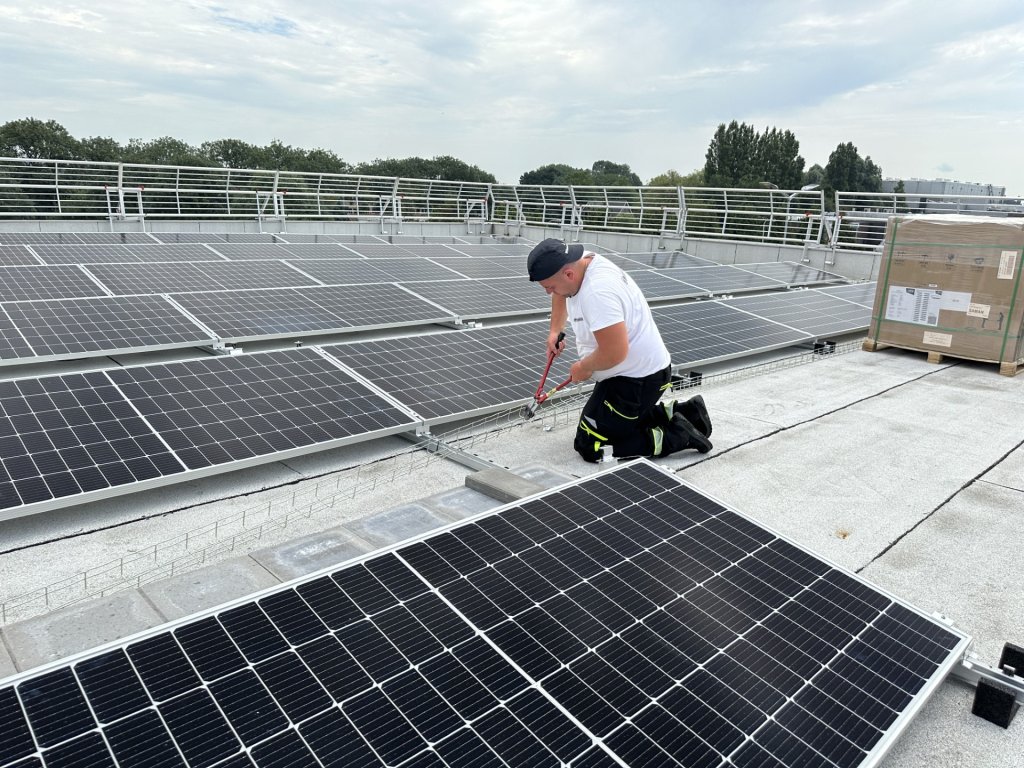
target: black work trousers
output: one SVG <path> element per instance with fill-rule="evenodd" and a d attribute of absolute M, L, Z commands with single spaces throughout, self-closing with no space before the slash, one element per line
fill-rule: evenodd
<path fill-rule="evenodd" d="M 582 411 L 574 442 L 574 448 L 586 461 L 595 462 L 601 457 L 601 446 L 611 444 L 615 457 L 659 456 L 661 429 L 669 423 L 664 409 L 658 404 L 663 392 L 670 385 L 671 365 L 665 369 L 641 378 L 622 376 L 611 377 L 597 383 Z"/>

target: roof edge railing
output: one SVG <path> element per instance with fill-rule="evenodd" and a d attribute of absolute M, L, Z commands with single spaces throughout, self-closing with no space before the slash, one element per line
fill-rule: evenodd
<path fill-rule="evenodd" d="M 1024 209 L 1015 198 L 954 195 L 837 192 L 830 211 L 822 190 L 747 189 L 702 187 L 604 186 L 505 184 L 344 174 L 191 166 L 177 166 L 0 157 L 0 220 L 63 219 L 110 219 L 110 190 L 128 193 L 147 219 L 264 219 L 268 200 L 286 202 L 288 219 L 374 222 L 400 226 L 402 222 L 457 222 L 469 227 L 496 224 L 553 228 L 572 238 L 584 230 L 803 246 L 810 243 L 833 248 L 872 249 L 880 245 L 888 215 L 920 213 L 969 213 L 998 216 L 1024 215 Z M 397 204 L 382 210 L 382 200 L 401 201 Z"/>

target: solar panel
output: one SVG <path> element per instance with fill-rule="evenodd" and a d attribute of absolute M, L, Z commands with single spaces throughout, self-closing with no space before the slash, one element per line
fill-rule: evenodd
<path fill-rule="evenodd" d="M 448 244 L 442 243 L 433 243 L 413 242 L 395 241 L 395 244 L 399 244 L 410 253 L 420 257 L 435 258 L 433 257 L 465 259 L 467 255 L 458 250 L 458 246 L 451 243 L 453 239 L 449 239 Z"/>
<path fill-rule="evenodd" d="M 276 235 L 268 233 L 225 233 L 221 235 L 223 242 L 232 243 L 273 243 L 277 242 Z"/>
<path fill-rule="evenodd" d="M 136 262 L 140 260 L 125 244 L 82 244 L 60 245 L 38 244 L 32 248 L 46 264 L 78 264 L 101 263 Z"/>
<path fill-rule="evenodd" d="M 213 244 L 212 246 L 218 253 L 231 260 L 279 260 L 294 256 L 282 244 L 262 242 L 263 243 L 251 243 Z M 339 256 L 344 252 L 335 246 Z"/>
<path fill-rule="evenodd" d="M 853 768 L 875 766 L 966 649 L 970 638 L 803 550 L 655 467 L 639 460 L 353 563 L 166 626 L 0 687 L 0 768 L 37 764 L 110 765 L 177 765 L 282 767 L 400 765 L 404 768 L 659 766 Z"/>
<path fill-rule="evenodd" d="M 107 293 L 81 269 L 73 265 L 48 265 L 44 266 L 0 266 L 0 301 L 13 301 L 78 297 L 103 296 Z"/>
<path fill-rule="evenodd" d="M 117 351 L 128 352 L 149 349 L 193 346 L 213 343 L 213 337 L 190 320 L 166 299 L 159 296 L 125 296 L 7 303 L 2 306 L 19 332 L 30 345 L 35 354 L 41 357 L 96 354 Z"/>
<path fill-rule="evenodd" d="M 532 247 L 519 244 L 504 244 L 489 243 L 485 244 L 455 244 L 450 247 L 468 256 L 480 258 L 494 258 L 504 256 L 515 256 L 528 255 Z"/>
<path fill-rule="evenodd" d="M 347 250 L 340 247 L 338 243 L 300 243 L 298 244 L 283 244 L 279 246 L 287 253 L 282 258 L 319 259 L 356 259 L 361 258 Z"/>
<path fill-rule="evenodd" d="M 787 286 L 797 286 L 841 282 L 846 279 L 840 275 L 793 262 L 767 262 L 737 265 L 739 268 L 783 282 Z"/>
<path fill-rule="evenodd" d="M 650 268 L 662 269 L 703 266 L 717 266 L 716 262 L 679 251 L 655 251 L 651 252 L 625 252 L 621 254 L 622 257 Z"/>
<path fill-rule="evenodd" d="M 752 316 L 721 301 L 699 301 L 680 305 L 655 307 L 652 313 L 671 356 L 673 365 L 677 366 L 728 359 L 783 347 L 810 340 L 810 334 L 781 325 L 772 321 Z"/>
<path fill-rule="evenodd" d="M 275 235 L 275 239 L 280 242 L 291 243 L 358 243 L 362 242 L 371 243 L 384 243 L 385 241 L 373 235 L 347 234 L 311 234 L 289 233 L 280 233 Z"/>
<path fill-rule="evenodd" d="M 131 244 L 126 247 L 135 257 L 137 261 L 145 262 L 174 261 L 221 261 L 224 259 L 210 248 L 203 244 L 197 243 L 179 243 L 175 244 Z"/>
<path fill-rule="evenodd" d="M 729 265 L 671 268 L 662 270 L 662 274 L 704 289 L 710 294 L 718 294 L 751 291 L 785 287 L 784 282 Z"/>
<path fill-rule="evenodd" d="M 449 280 L 464 279 L 461 274 L 433 261 L 420 257 L 412 257 L 408 258 L 377 258 L 373 260 L 373 267 L 387 275 L 391 281 L 406 282 L 412 281 L 443 280 Z"/>
<path fill-rule="evenodd" d="M 88 244 L 130 244 L 153 243 L 156 241 L 147 233 L 134 232 L 81 232 L 77 234 L 81 241 Z"/>
<path fill-rule="evenodd" d="M 132 294 L 207 291 L 231 289 L 290 287 L 316 284 L 314 280 L 278 261 L 244 262 L 212 262 L 157 263 L 149 264 L 101 264 L 89 266 L 89 271 L 115 294 L 125 295 Z"/>
<path fill-rule="evenodd" d="M 292 259 L 286 262 L 296 269 L 326 285 L 354 285 L 387 282 L 394 281 L 390 274 L 375 267 L 372 260 L 359 257 L 333 260 L 300 260 Z"/>
<path fill-rule="evenodd" d="M 821 288 L 817 290 L 828 295 L 834 296 L 860 304 L 870 309 L 872 308 L 877 288 L 877 281 L 867 282 Z"/>
<path fill-rule="evenodd" d="M 475 279 L 438 282 L 408 282 L 404 287 L 416 294 L 445 308 L 461 317 L 472 318 L 496 317 L 537 312 L 550 308 L 550 300 L 543 292 L 533 288 L 545 301 L 533 296 L 513 295 L 507 291 L 508 286 L 496 280 Z M 512 278 L 521 283 L 523 278 Z"/>
<path fill-rule="evenodd" d="M 33 358 L 34 354 L 28 343 L 16 328 L 14 324 L 0 305 L 0 360 L 16 360 L 28 358 Z"/>
<path fill-rule="evenodd" d="M 224 236 L 217 233 L 191 232 L 152 232 L 152 236 L 162 243 L 172 244 L 177 243 L 212 243 L 225 242 Z"/>
<path fill-rule="evenodd" d="M 385 283 L 376 285 L 312 287 L 299 289 L 271 289 L 252 291 L 213 292 L 173 295 L 174 299 L 222 339 L 236 341 L 259 337 L 290 336 L 346 329 L 392 327 L 426 323 L 455 321 L 454 316 L 392 284 Z"/>
<path fill-rule="evenodd" d="M 346 243 L 344 247 L 359 255 L 370 258 L 380 258 L 384 257 L 397 258 L 407 257 L 415 255 L 413 251 L 401 246 L 389 243 L 375 242 L 368 243 L 364 242 L 357 242 L 353 243 Z"/>
<path fill-rule="evenodd" d="M 435 420 L 488 412 L 520 404 L 534 392 L 546 362 L 545 346 L 549 327 L 547 320 L 528 323 L 326 346 L 323 350 L 427 420 Z M 571 354 L 557 358 L 549 376 L 552 386 L 567 377 Z"/>
<path fill-rule="evenodd" d="M 707 292 L 703 289 L 667 276 L 660 272 L 653 270 L 630 270 L 629 275 L 637 284 L 648 301 L 662 299 L 705 296 Z"/>
<path fill-rule="evenodd" d="M 83 374 L 0 381 L 0 471 L 0 511 L 69 497 L 182 472 L 184 468 L 101 371 Z"/>
<path fill-rule="evenodd" d="M 75 233 L 47 232 L 12 232 L 0 231 L 0 244 L 9 245 L 25 244 L 29 245 L 40 244 L 81 244 L 85 242 Z"/>
<path fill-rule="evenodd" d="M 827 337 L 866 331 L 870 323 L 871 310 L 867 307 L 811 290 L 801 290 L 755 296 L 739 297 L 727 301 L 728 305 L 805 332 L 819 339 Z"/>
<path fill-rule="evenodd" d="M 408 428 L 415 422 L 409 416 L 310 348 L 213 358 L 156 365 L 119 368 L 106 373 L 189 470 L 270 455 L 371 434 L 388 434 Z"/>
<path fill-rule="evenodd" d="M 0 245 L 0 266 L 35 265 L 39 265 L 41 262 L 27 246 L 23 245 Z"/>
<path fill-rule="evenodd" d="M 526 267 L 526 259 L 521 257 L 476 258 L 464 257 L 442 257 L 432 256 L 431 260 L 468 278 L 509 277 L 517 277 L 521 279 L 527 272 Z"/>

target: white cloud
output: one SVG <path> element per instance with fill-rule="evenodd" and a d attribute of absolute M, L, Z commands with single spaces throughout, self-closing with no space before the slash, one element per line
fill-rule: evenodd
<path fill-rule="evenodd" d="M 547 0 L 330 1 L 326 0 L 138 0 L 134 2 L 51 0 L 42 6 L 0 4 L 0 65 L 6 76 L 0 122 L 28 116 L 59 120 L 77 136 L 108 135 L 120 140 L 171 135 L 194 144 L 225 137 L 330 149 L 351 162 L 389 156 L 451 154 L 490 171 L 507 183 L 545 162 L 587 166 L 599 158 L 629 163 L 644 180 L 673 167 L 685 173 L 701 165 L 716 124 L 736 120 L 794 131 L 808 163 L 823 163 L 838 143 L 852 140 L 890 175 L 927 176 L 945 163 L 964 176 L 1024 191 L 1024 162 L 1013 152 L 1024 118 L 1021 65 L 1024 42 L 1024 7 L 1016 0 L 992 0 L 981 7 L 952 0 L 867 0 L 849 7 L 824 0 L 730 0 L 716 5 L 692 0 Z"/>

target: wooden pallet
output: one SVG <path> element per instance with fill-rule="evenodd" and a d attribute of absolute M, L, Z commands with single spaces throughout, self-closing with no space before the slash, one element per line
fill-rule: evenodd
<path fill-rule="evenodd" d="M 999 365 L 999 374 L 1011 377 L 1016 376 L 1024 367 L 1024 359 L 1003 362 L 990 360 L 983 360 L 975 358 L 960 357 L 935 351 L 915 349 L 908 347 L 901 347 L 889 343 L 881 342 L 871 338 L 866 338 L 862 344 L 862 350 L 870 352 L 878 351 L 889 348 L 896 348 L 926 353 L 928 362 L 938 364 L 952 360 L 968 360 Z"/>

